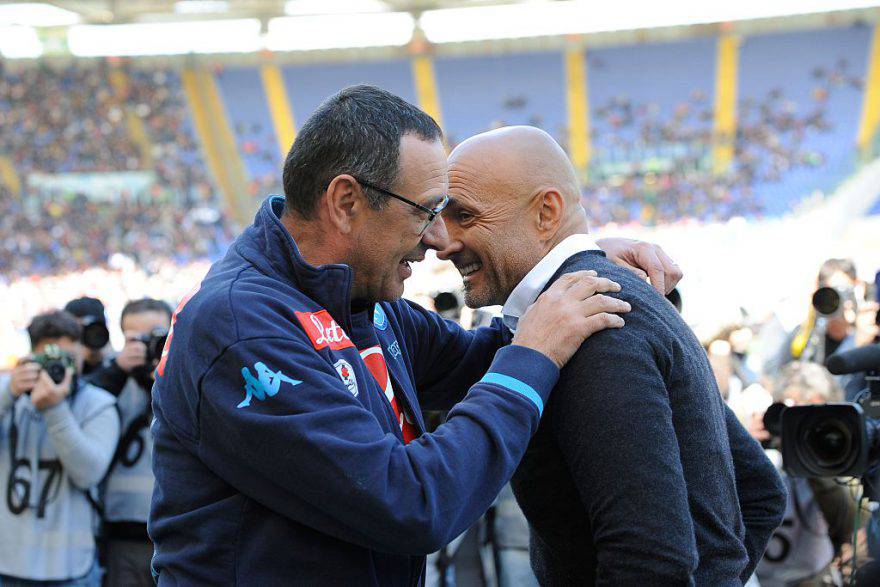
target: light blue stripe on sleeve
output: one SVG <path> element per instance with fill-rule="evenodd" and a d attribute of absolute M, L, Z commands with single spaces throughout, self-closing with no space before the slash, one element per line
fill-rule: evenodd
<path fill-rule="evenodd" d="M 492 372 L 488 372 L 484 376 L 481 381 L 496 384 L 518 393 L 533 402 L 539 410 L 539 415 L 542 414 L 544 405 L 542 398 L 531 386 L 513 377 L 506 375 Z"/>

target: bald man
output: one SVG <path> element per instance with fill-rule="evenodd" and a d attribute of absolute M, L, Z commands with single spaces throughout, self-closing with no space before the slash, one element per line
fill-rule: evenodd
<path fill-rule="evenodd" d="M 509 127 L 482 134 L 463 142 L 449 155 L 450 203 L 444 215 L 451 244 L 437 255 L 453 261 L 463 276 L 466 303 L 472 307 L 504 303 L 504 321 L 512 329 L 535 298 L 561 275 L 588 268 L 623 285 L 619 296 L 632 304 L 623 329 L 602 332 L 587 340 L 563 371 L 535 435 L 511 485 L 530 524 L 531 565 L 542 585 L 740 585 L 749 578 L 773 530 L 781 521 L 785 505 L 784 488 L 773 466 L 724 405 L 702 347 L 672 305 L 641 279 L 608 260 L 590 236 L 576 176 L 564 152 L 547 133 L 532 127 Z"/>

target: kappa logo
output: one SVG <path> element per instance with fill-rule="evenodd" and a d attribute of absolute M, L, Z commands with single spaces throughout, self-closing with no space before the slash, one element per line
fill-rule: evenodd
<path fill-rule="evenodd" d="M 251 403 L 253 397 L 260 401 L 265 401 L 268 397 L 273 397 L 279 392 L 282 382 L 286 382 L 293 386 L 300 385 L 301 381 L 290 378 L 284 375 L 280 370 L 276 371 L 272 371 L 263 362 L 256 362 L 253 369 L 258 373 L 256 378 L 247 367 L 242 368 L 241 371 L 245 381 L 245 391 L 246 395 L 243 401 L 236 406 L 240 409 L 248 407 Z"/>
<path fill-rule="evenodd" d="M 294 312 L 308 335 L 317 351 L 328 347 L 332 350 L 339 350 L 354 347 L 349 337 L 325 309 L 315 313 L 305 312 Z"/>
<path fill-rule="evenodd" d="M 382 306 L 378 302 L 374 309 L 374 317 L 373 315 L 374 326 L 378 329 L 383 331 L 387 329 L 388 325 L 388 319 Z"/>
<path fill-rule="evenodd" d="M 333 364 L 342 381 L 345 384 L 349 391 L 355 397 L 357 397 L 359 393 L 357 382 L 351 365 L 345 359 L 340 359 Z"/>
<path fill-rule="evenodd" d="M 387 348 L 388 353 L 391 357 L 396 359 L 400 357 L 402 353 L 399 344 L 397 340 L 394 340 Z"/>

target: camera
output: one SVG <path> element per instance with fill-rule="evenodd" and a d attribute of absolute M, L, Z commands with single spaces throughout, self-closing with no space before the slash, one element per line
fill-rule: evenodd
<path fill-rule="evenodd" d="M 147 351 L 146 358 L 147 364 L 151 364 L 160 360 L 166 341 L 168 334 L 168 330 L 163 328 L 156 328 L 149 333 L 138 337 L 135 339 L 145 344 Z"/>
<path fill-rule="evenodd" d="M 798 406 L 785 409 L 782 414 L 782 449 L 786 470 L 794 476 L 812 477 L 860 476 L 870 469 L 880 456 L 880 421 L 869 418 L 861 405 L 857 403 L 838 403 L 812 406 Z"/>
<path fill-rule="evenodd" d="M 776 408 L 769 422 L 765 419 L 765 426 L 775 418 L 781 423 L 774 429 L 781 434 L 781 447 L 786 470 L 794 476 L 813 477 L 862 476 L 880 462 L 880 345 L 874 344 L 830 356 L 827 361 L 828 370 L 836 375 L 866 372 L 869 387 L 862 395 L 866 396 L 859 402 Z"/>
<path fill-rule="evenodd" d="M 56 345 L 47 345 L 43 353 L 38 354 L 33 357 L 32 362 L 37 363 L 49 376 L 55 384 L 59 384 L 64 380 L 67 370 L 75 368 L 75 362 L 73 358 L 70 354 L 63 351 Z M 31 390 L 27 390 L 26 393 L 30 394 Z"/>
<path fill-rule="evenodd" d="M 82 333 L 81 342 L 87 347 L 94 350 L 99 350 L 103 348 L 108 344 L 110 337 L 109 331 L 104 321 L 94 316 L 85 316 L 80 319 L 82 326 Z"/>
<path fill-rule="evenodd" d="M 817 313 L 823 316 L 837 316 L 842 314 L 847 302 L 855 303 L 856 299 L 853 288 L 846 288 L 820 287 L 814 293 L 812 297 L 812 304 Z"/>

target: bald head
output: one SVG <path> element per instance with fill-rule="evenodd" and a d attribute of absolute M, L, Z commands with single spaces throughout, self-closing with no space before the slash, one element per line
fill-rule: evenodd
<path fill-rule="evenodd" d="M 503 303 L 516 284 L 557 244 L 570 235 L 587 232 L 587 221 L 580 199 L 576 175 L 565 153 L 548 133 L 533 127 L 515 125 L 480 134 L 461 143 L 449 156 L 449 206 L 443 214 L 449 238 L 449 247 L 437 253 L 439 257 L 453 261 L 464 277 L 465 302 L 472 307 Z"/>
<path fill-rule="evenodd" d="M 464 141 L 454 149 L 449 158 L 450 166 L 457 166 L 481 169 L 482 184 L 495 186 L 490 195 L 523 201 L 545 190 L 557 190 L 573 212 L 579 201 L 578 181 L 574 170 L 566 154 L 556 141 L 546 132 L 538 128 L 529 126 L 509 126 L 479 134 Z"/>

